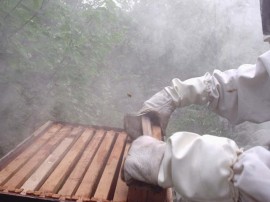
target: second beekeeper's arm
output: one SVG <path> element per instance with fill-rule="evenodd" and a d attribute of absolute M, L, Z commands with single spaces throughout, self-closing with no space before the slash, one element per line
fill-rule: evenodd
<path fill-rule="evenodd" d="M 262 179 L 261 176 L 266 176 L 270 175 L 270 166 L 266 162 L 270 162 L 270 155 L 265 155 L 259 159 L 252 156 L 254 152 L 259 154 L 257 149 L 253 152 L 247 152 L 243 155 L 233 140 L 226 138 L 205 135 L 201 136 L 193 133 L 181 132 L 173 135 L 168 139 L 167 143 L 158 142 L 148 137 L 141 137 L 133 143 L 124 167 L 126 180 L 133 178 L 153 184 L 157 184 L 163 187 L 175 187 L 175 190 L 184 197 L 193 201 L 238 201 L 238 187 L 241 194 L 252 201 L 261 201 L 270 199 L 270 194 L 263 188 L 270 183 L 269 179 Z M 161 122 L 162 128 L 166 127 L 170 116 L 175 108 L 187 106 L 193 104 L 208 104 L 210 108 L 218 114 L 226 118 L 232 123 L 237 124 L 244 121 L 261 122 L 270 120 L 270 50 L 258 58 L 256 65 L 244 65 L 236 69 L 230 70 L 223 72 L 216 70 L 211 76 L 208 72 L 205 76 L 182 81 L 176 78 L 172 82 L 172 86 L 167 87 L 145 102 L 139 114 L 155 113 Z M 256 159 L 261 162 L 254 167 L 249 159 Z M 257 187 L 250 187 L 250 178 Z M 265 154 L 270 152 L 264 149 Z M 263 172 L 256 172 L 261 169 Z"/>
<path fill-rule="evenodd" d="M 173 79 L 173 86 L 165 88 L 168 93 L 172 98 L 175 104 L 180 107 L 192 104 L 208 104 L 212 110 L 223 117 L 227 118 L 231 123 L 238 124 L 245 121 L 249 121 L 258 123 L 270 120 L 270 75 L 270 50 L 258 58 L 256 65 L 243 65 L 236 69 L 229 70 L 222 72 L 216 69 L 211 76 L 209 73 L 202 77 L 190 79 L 182 82 L 178 79 Z"/>
<path fill-rule="evenodd" d="M 221 116 L 226 118 L 233 124 L 238 124 L 245 121 L 249 121 L 259 123 L 270 120 L 270 87 L 270 50 L 259 57 L 255 65 L 243 65 L 236 69 L 224 71 L 215 70 L 212 75 L 208 73 L 201 77 L 193 78 L 183 81 L 177 78 L 172 80 L 172 85 L 165 88 L 144 102 L 143 106 L 137 115 L 150 115 L 158 120 L 164 134 L 170 117 L 174 110 L 179 107 L 183 107 L 194 104 L 201 105 L 208 105 L 209 108 Z M 141 135 L 138 131 L 138 124 L 129 124 L 129 127 L 126 127 L 127 131 L 132 138 L 135 139 Z"/>
<path fill-rule="evenodd" d="M 154 111 L 159 117 L 161 121 L 161 126 L 166 128 L 171 113 L 178 107 L 184 107 L 193 104 L 203 105 L 207 103 L 212 110 L 221 116 L 227 118 L 232 124 L 238 124 L 245 121 L 249 121 L 259 123 L 270 120 L 270 55 L 270 50 L 259 57 L 255 65 L 242 65 L 237 69 L 233 69 L 222 72 L 216 69 L 211 76 L 208 72 L 202 77 L 193 78 L 183 81 L 177 78 L 172 80 L 172 85 L 165 88 L 145 102 L 143 107 L 140 111 L 140 114 L 146 114 Z"/>

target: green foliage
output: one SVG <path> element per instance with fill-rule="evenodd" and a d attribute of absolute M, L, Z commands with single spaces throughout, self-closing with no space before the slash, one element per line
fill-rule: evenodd
<path fill-rule="evenodd" d="M 110 87 L 101 84 L 97 85 L 99 76 L 107 65 L 105 60 L 117 44 L 121 43 L 125 39 L 126 31 L 124 14 L 111 0 L 95 2 L 105 4 L 105 7 L 83 3 L 83 1 L 25 0 L 1 0 L 0 5 L 0 52 L 6 56 L 0 62 L 2 67 L 0 77 L 0 89 L 8 89 L 3 92 L 0 113 L 0 127 L 5 133 L 0 135 L 6 141 L 5 145 L 0 143 L 0 150 L 6 151 L 22 140 L 24 135 L 48 119 L 60 121 L 93 124 L 97 123 L 100 116 L 106 115 L 108 108 L 111 107 L 109 99 L 111 95 Z M 107 117 L 108 125 L 115 124 L 112 117 L 120 116 L 116 110 Z"/>
<path fill-rule="evenodd" d="M 125 30 L 120 25 L 119 11 L 111 1 L 106 1 L 108 8 L 100 7 L 94 8 L 87 4 L 75 9 L 70 5 L 64 1 L 47 1 L 45 5 L 39 13 L 39 14 L 26 24 L 25 23 L 37 10 L 44 2 L 39 0 L 33 1 L 25 1 L 19 2 L 13 10 L 11 14 L 22 21 L 17 24 L 25 24 L 23 28 L 16 34 L 10 32 L 11 36 L 6 51 L 17 57 L 16 61 L 13 60 L 9 61 L 13 68 L 15 72 L 19 71 L 26 75 L 38 73 L 39 74 L 43 73 L 49 76 L 49 80 L 47 85 L 54 85 L 51 93 L 55 96 L 63 96 L 59 100 L 70 100 L 71 97 L 85 97 L 87 87 L 86 84 L 101 72 L 104 65 L 104 59 L 114 46 L 122 40 L 125 34 Z M 65 93 L 68 86 L 70 90 L 69 94 Z M 85 104 L 83 99 L 80 99 L 81 104 Z M 16 82 L 18 78 L 13 77 Z"/>
<path fill-rule="evenodd" d="M 143 101 L 170 83 L 171 78 L 177 77 L 183 80 L 192 77 L 201 75 L 215 68 L 220 68 L 218 59 L 223 58 L 231 63 L 235 63 L 236 59 L 225 54 L 219 55 L 228 39 L 226 20 L 223 24 L 223 29 L 218 29 L 223 23 L 216 23 L 215 2 L 195 1 L 174 1 L 162 0 L 158 1 L 148 0 L 143 1 L 137 0 L 0 0 L 0 89 L 1 93 L 0 106 L 0 139 L 4 139 L 5 143 L 0 144 L 0 155 L 12 147 L 42 123 L 48 120 L 52 120 L 121 127 L 123 115 L 138 110 L 141 106 Z M 185 130 L 202 134 L 206 133 L 223 136 L 231 136 L 230 128 L 217 116 L 205 108 L 193 106 L 183 109 L 179 109 L 173 116 L 169 124 L 168 134 Z M 245 58 L 249 58 L 249 48 L 241 48 L 247 53 Z M 223 12 L 221 18 L 225 20 Z M 237 54 L 230 50 L 230 54 Z"/>
<path fill-rule="evenodd" d="M 209 134 L 219 136 L 232 137 L 232 129 L 231 127 L 225 119 L 223 119 L 216 114 L 212 112 L 205 106 L 198 106 L 194 105 L 178 110 L 177 115 L 173 116 L 168 128 L 169 134 L 171 134 L 178 131 L 185 131 L 192 132 L 200 134 Z"/>

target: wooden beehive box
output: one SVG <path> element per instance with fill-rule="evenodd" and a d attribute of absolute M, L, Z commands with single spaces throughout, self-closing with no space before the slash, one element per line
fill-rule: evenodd
<path fill-rule="evenodd" d="M 0 201 L 25 201 L 29 202 L 34 201 L 101 201 L 126 202 L 167 201 L 167 196 L 166 189 L 160 192 L 156 192 L 143 188 L 135 188 L 129 189 L 121 179 L 120 173 L 122 162 L 128 150 L 129 146 L 126 133 L 121 129 L 101 127 L 77 125 L 64 123 L 48 122 L 41 127 L 0 161 Z"/>

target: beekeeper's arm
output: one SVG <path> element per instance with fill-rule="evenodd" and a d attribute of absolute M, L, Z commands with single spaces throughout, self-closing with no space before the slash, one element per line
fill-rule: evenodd
<path fill-rule="evenodd" d="M 177 78 L 172 80 L 172 85 L 164 88 L 164 89 L 157 93 L 144 103 L 142 108 L 137 115 L 154 115 L 159 121 L 163 132 L 165 132 L 169 119 L 172 113 L 176 108 L 188 106 L 193 104 L 202 105 L 208 105 L 209 108 L 221 116 L 227 118 L 231 123 L 236 124 L 246 121 L 258 123 L 264 122 L 270 120 L 270 52 L 270 50 L 259 57 L 255 65 L 243 65 L 236 69 L 224 71 L 215 70 L 212 75 L 208 73 L 201 77 L 193 78 L 183 81 Z M 137 129 L 137 125 L 128 124 L 127 131 L 133 139 L 141 135 Z"/>
<path fill-rule="evenodd" d="M 149 136 L 141 136 L 134 141 L 128 153 L 124 166 L 124 178 L 128 184 L 134 179 L 166 188 L 169 187 L 174 187 L 175 191 L 185 199 L 192 202 L 235 202 L 239 201 L 252 202 L 264 202 L 269 201 L 270 197 L 269 187 L 270 185 L 270 153 L 266 148 L 260 147 L 255 147 L 242 153 L 233 140 L 227 138 L 208 135 L 201 136 L 197 134 L 186 132 L 181 132 L 173 134 L 166 143 L 155 139 Z"/>
<path fill-rule="evenodd" d="M 211 76 L 208 72 L 202 77 L 193 78 L 183 81 L 177 78 L 172 80 L 172 85 L 165 88 L 146 101 L 139 113 L 142 114 L 153 113 L 157 115 L 161 123 L 161 127 L 165 130 L 171 113 L 178 107 L 184 107 L 193 104 L 203 105 L 206 104 L 215 112 L 221 116 L 227 118 L 232 124 L 238 124 L 245 121 L 249 121 L 259 123 L 270 120 L 270 54 L 270 50 L 259 57 L 255 65 L 242 65 L 237 69 L 233 69 L 222 72 L 216 69 Z"/>
<path fill-rule="evenodd" d="M 145 147 L 140 146 L 145 144 L 145 137 L 141 137 L 133 143 L 124 167 L 126 179 L 134 178 L 136 179 L 165 187 L 174 186 L 177 192 L 186 198 L 195 201 L 233 201 L 237 200 L 237 191 L 236 187 L 240 189 L 240 194 L 250 199 L 254 200 L 258 197 L 266 199 L 270 199 L 270 193 L 264 189 L 264 185 L 269 183 L 269 178 L 260 178 L 264 175 L 270 175 L 270 166 L 266 167 L 264 162 L 270 162 L 270 156 L 265 155 L 263 159 L 257 158 L 262 163 L 255 166 L 262 168 L 263 173 L 258 173 L 256 169 L 252 165 L 252 161 L 248 161 L 250 154 L 245 155 L 245 158 L 238 158 L 240 151 L 236 144 L 232 140 L 225 138 L 210 136 L 202 136 L 192 133 L 183 132 L 172 135 L 166 143 L 158 142 L 148 137 Z M 158 115 L 161 122 L 161 126 L 166 127 L 170 116 L 175 108 L 187 106 L 191 104 L 208 104 L 212 110 L 236 124 L 245 121 L 262 122 L 270 120 L 270 80 L 269 76 L 270 68 L 270 50 L 258 58 L 256 65 L 244 65 L 236 69 L 223 72 L 217 70 L 211 75 L 207 73 L 205 76 L 182 81 L 178 79 L 173 79 L 173 85 L 166 88 L 145 102 L 140 114 L 145 114 L 153 112 Z M 256 187 L 249 185 L 247 179 L 251 179 L 256 185 Z M 234 170 L 234 165 L 238 165 Z M 254 192 L 249 192 L 251 188 Z"/>

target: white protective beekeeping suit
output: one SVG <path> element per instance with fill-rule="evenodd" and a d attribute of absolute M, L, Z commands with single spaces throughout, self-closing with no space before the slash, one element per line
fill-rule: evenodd
<path fill-rule="evenodd" d="M 243 152 L 238 147 L 234 141 L 227 138 L 217 137 L 209 135 L 202 135 L 186 132 L 180 132 L 172 135 L 166 143 L 155 140 L 148 137 L 140 137 L 139 122 L 131 119 L 125 128 L 130 136 L 135 139 L 128 154 L 124 167 L 125 180 L 135 179 L 164 187 L 173 187 L 183 197 L 184 201 L 195 202 L 233 202 L 237 201 L 246 202 L 270 202 L 270 150 L 270 143 L 264 147 L 257 146 Z M 196 104 L 202 105 L 207 104 L 209 108 L 221 116 L 226 118 L 235 125 L 245 121 L 260 123 L 270 120 L 270 50 L 259 57 L 255 65 L 243 65 L 238 68 L 222 72 L 216 69 L 211 76 L 208 72 L 202 77 L 194 78 L 184 81 L 173 79 L 172 84 L 156 94 L 144 103 L 143 107 L 137 115 L 148 115 L 157 118 L 164 132 L 171 114 L 176 108 Z M 261 12 L 264 41 L 270 42 L 270 0 L 261 0 Z"/>
<path fill-rule="evenodd" d="M 226 138 L 207 135 L 202 135 L 186 132 L 179 132 L 171 136 L 166 143 L 156 142 L 149 138 L 141 137 L 135 140 L 127 158 L 124 169 L 126 174 L 125 179 L 132 178 L 154 184 L 158 184 L 162 187 L 174 187 L 176 191 L 186 200 L 196 202 L 231 202 L 241 200 L 246 202 L 253 201 L 258 201 L 265 202 L 270 201 L 270 153 L 265 147 L 255 147 L 246 151 L 241 151 L 233 140 Z M 184 81 L 177 79 L 173 79 L 172 84 L 161 91 L 145 102 L 140 114 L 146 114 L 154 111 L 159 117 L 162 127 L 166 127 L 168 121 L 171 113 L 178 107 L 182 107 L 193 104 L 208 104 L 210 109 L 235 124 L 247 121 L 259 123 L 270 120 L 270 50 L 259 57 L 255 65 L 243 65 L 238 68 L 222 72 L 215 70 L 211 76 L 208 72 L 202 77 L 194 78 Z"/>
<path fill-rule="evenodd" d="M 270 152 L 262 147 L 257 147 L 247 151 L 242 154 L 238 147 L 232 140 L 219 138 L 207 135 L 203 136 L 182 132 L 172 136 L 168 141 L 164 157 L 159 171 L 158 182 L 161 186 L 165 187 L 174 186 L 179 193 L 190 200 L 197 201 L 207 198 L 208 199 L 203 201 L 235 201 L 237 198 L 238 187 L 241 197 L 247 201 L 270 201 L 270 194 L 268 190 L 270 187 Z M 270 50 L 258 58 L 256 65 L 244 65 L 236 69 L 230 70 L 223 72 L 216 70 L 212 75 L 208 74 L 199 78 L 194 78 L 183 82 L 178 79 L 173 79 L 173 85 L 164 89 L 168 92 L 168 96 L 172 97 L 174 105 L 181 107 L 192 104 L 208 104 L 213 111 L 226 118 L 231 122 L 237 124 L 246 121 L 250 121 L 259 123 L 270 120 Z"/>
<path fill-rule="evenodd" d="M 180 132 L 172 135 L 166 143 L 147 137 L 140 137 L 139 122 L 131 119 L 126 121 L 125 128 L 130 136 L 135 139 L 128 154 L 124 167 L 124 177 L 127 182 L 131 179 L 135 179 L 164 187 L 174 187 L 177 193 L 183 197 L 184 201 L 195 202 L 270 202 L 270 142 L 266 143 L 265 147 L 258 146 L 242 152 L 233 140 L 227 138 L 196 134 L 187 132 Z M 255 65 L 243 65 L 238 68 L 222 72 L 216 69 L 212 74 L 207 73 L 202 77 L 194 78 L 184 81 L 173 79 L 172 84 L 156 94 L 144 103 L 143 107 L 136 116 L 148 115 L 158 120 L 164 133 L 171 114 L 176 108 L 196 104 L 202 105 L 207 104 L 209 108 L 221 116 L 227 118 L 233 125 L 248 121 L 259 123 L 270 121 L 270 50 L 259 57 Z M 261 0 L 261 12 L 264 41 L 270 42 L 270 0 Z"/>

